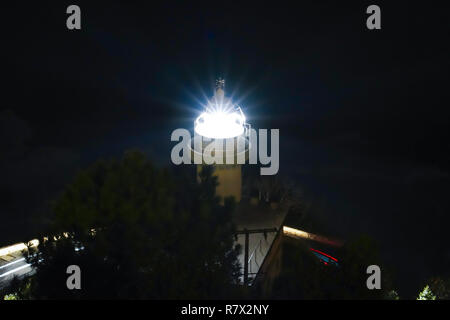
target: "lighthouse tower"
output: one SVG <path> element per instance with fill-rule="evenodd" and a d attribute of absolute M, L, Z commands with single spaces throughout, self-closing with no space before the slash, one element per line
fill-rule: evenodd
<path fill-rule="evenodd" d="M 218 177 L 218 185 L 216 189 L 216 193 L 221 199 L 222 205 L 226 197 L 233 196 L 236 202 L 240 202 L 241 198 L 242 184 L 242 173 L 241 165 L 245 161 L 249 145 L 247 137 L 249 126 L 245 121 L 245 117 L 240 107 L 233 103 L 233 101 L 225 96 L 225 81 L 219 78 L 216 82 L 216 86 L 214 95 L 209 101 L 206 110 L 195 120 L 195 132 L 201 136 L 205 140 L 202 145 L 203 160 L 202 164 L 197 165 L 197 175 L 204 165 L 212 165 L 214 168 L 213 175 Z M 215 160 L 222 159 L 212 163 L 209 161 L 205 161 L 205 155 L 209 151 Z M 215 149 L 210 147 L 215 145 Z"/>

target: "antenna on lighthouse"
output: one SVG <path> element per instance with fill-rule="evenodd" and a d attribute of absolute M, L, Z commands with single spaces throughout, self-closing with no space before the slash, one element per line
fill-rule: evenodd
<path fill-rule="evenodd" d="M 219 89 L 220 89 L 224 90 L 225 84 L 225 80 L 220 77 L 217 79 L 216 80 L 216 90 Z"/>
<path fill-rule="evenodd" d="M 220 77 L 217 80 L 216 78 L 215 94 L 216 98 L 218 98 L 223 99 L 224 95 L 225 80 Z"/>

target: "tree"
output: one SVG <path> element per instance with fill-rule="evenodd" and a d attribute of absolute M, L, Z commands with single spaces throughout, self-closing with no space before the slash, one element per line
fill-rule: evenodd
<path fill-rule="evenodd" d="M 303 192 L 299 186 L 290 179 L 282 179 L 277 176 L 260 176 L 259 171 L 255 172 L 250 170 L 247 167 L 244 173 L 244 177 L 243 192 L 252 197 L 257 197 L 260 202 L 270 203 L 271 202 L 279 203 L 288 206 L 297 205 L 303 201 Z"/>
<path fill-rule="evenodd" d="M 436 300 L 436 297 L 431 290 L 429 286 L 430 285 L 426 285 L 422 291 L 420 292 L 418 297 L 417 300 Z"/>
<path fill-rule="evenodd" d="M 131 299 L 228 298 L 236 295 L 240 268 L 237 258 L 240 248 L 234 245 L 234 227 L 231 221 L 231 213 L 234 207 L 233 199 L 227 199 L 222 207 L 215 193 L 216 179 L 211 173 L 211 168 L 206 167 L 200 174 L 200 183 L 196 184 L 196 179 L 181 170 L 173 172 L 156 168 L 141 152 L 127 152 L 121 160 L 99 161 L 86 170 L 80 172 L 55 203 L 52 217 L 53 225 L 42 235 L 39 251 L 28 258 L 35 268 L 36 274 L 24 281 L 22 287 L 26 284 L 29 288 L 27 298 L 45 299 L 78 298 L 88 299 L 119 298 Z M 66 284 L 68 265 L 79 265 L 82 277 L 82 290 L 68 290 Z"/>
<path fill-rule="evenodd" d="M 274 299 L 315 299 L 330 299 L 329 294 L 333 270 L 332 270 L 320 263 L 303 242 L 292 239 L 283 239 L 283 244 L 281 262 L 282 267 L 279 276 L 275 279 L 270 297 Z"/>

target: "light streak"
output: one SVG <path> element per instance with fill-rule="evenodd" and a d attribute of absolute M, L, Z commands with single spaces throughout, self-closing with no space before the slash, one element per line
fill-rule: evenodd
<path fill-rule="evenodd" d="M 0 248 L 0 256 L 4 256 L 17 252 L 25 250 L 29 249 L 28 248 L 27 244 L 23 243 L 19 243 L 6 247 Z M 35 239 L 31 240 L 28 244 L 30 247 L 37 247 L 39 244 L 39 240 Z"/>
<path fill-rule="evenodd" d="M 295 238 L 307 239 L 310 240 L 322 243 L 333 246 L 339 247 L 343 245 L 343 242 L 339 240 L 334 240 L 318 235 L 311 233 L 306 232 L 301 230 L 285 226 L 283 226 L 283 234 L 290 237 Z"/>
<path fill-rule="evenodd" d="M 25 258 L 21 258 L 19 259 L 14 261 L 1 266 L 0 265 L 0 269 L 2 269 L 10 266 L 17 263 L 25 260 Z"/>

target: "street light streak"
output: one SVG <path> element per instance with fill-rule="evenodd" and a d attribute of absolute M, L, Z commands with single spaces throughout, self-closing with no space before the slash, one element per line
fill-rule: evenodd
<path fill-rule="evenodd" d="M 0 256 L 5 256 L 10 254 L 13 253 L 25 250 L 28 248 L 27 244 L 24 243 L 19 243 L 7 247 L 1 248 L 0 249 Z M 29 241 L 28 245 L 31 247 L 37 247 L 39 244 L 39 240 L 35 239 Z"/>
<path fill-rule="evenodd" d="M 21 258 L 19 259 L 14 261 L 1 266 L 0 265 L 0 269 L 2 269 L 17 263 L 25 260 L 25 258 Z"/>
<path fill-rule="evenodd" d="M 333 240 L 316 234 L 310 233 L 297 229 L 285 226 L 283 226 L 283 234 L 290 237 L 295 238 L 299 238 L 311 240 L 329 245 L 339 247 L 343 245 L 343 241 L 333 239 Z"/>
<path fill-rule="evenodd" d="M 1 278 L 16 272 L 31 266 L 30 264 L 25 264 L 25 265 L 18 267 L 5 273 L 0 275 L 0 279 Z"/>
<path fill-rule="evenodd" d="M 338 260 L 335 258 L 323 252 L 316 249 L 311 248 L 309 249 L 320 254 L 327 257 L 332 259 L 333 260 L 337 262 Z M 327 264 L 326 262 L 325 264 Z"/>

